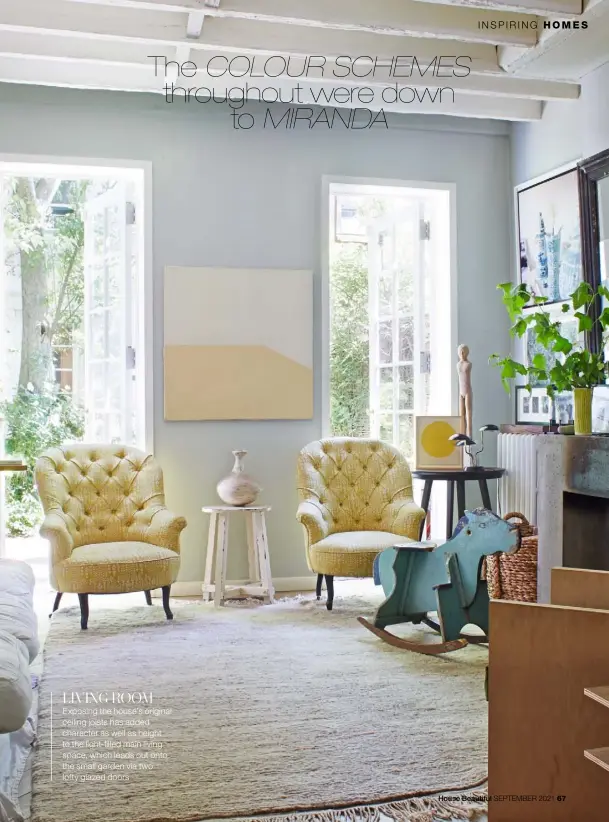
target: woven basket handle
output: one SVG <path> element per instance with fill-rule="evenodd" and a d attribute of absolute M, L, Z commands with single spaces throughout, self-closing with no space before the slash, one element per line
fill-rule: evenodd
<path fill-rule="evenodd" d="M 508 521 L 511 519 L 520 519 L 522 525 L 526 525 L 526 526 L 530 525 L 528 520 L 522 513 L 518 512 L 510 512 L 503 517 L 504 521 Z"/>

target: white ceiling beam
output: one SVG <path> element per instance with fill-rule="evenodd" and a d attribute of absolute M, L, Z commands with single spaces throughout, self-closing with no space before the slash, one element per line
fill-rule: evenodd
<path fill-rule="evenodd" d="M 601 26 L 607 26 L 607 20 L 609 16 L 609 0 L 588 0 L 585 10 L 578 23 L 587 22 L 587 29 L 547 28 L 542 25 L 544 21 L 540 20 L 541 27 L 539 41 L 535 48 L 525 50 L 518 47 L 504 47 L 499 49 L 499 62 L 503 69 L 510 72 L 534 70 L 535 63 L 554 49 L 564 49 L 570 42 L 575 49 L 594 46 L 592 41 L 601 30 Z M 604 52 L 605 60 L 609 57 L 609 49 L 605 48 Z M 605 34 L 599 36 L 607 43 Z M 554 22 L 550 17 L 547 22 Z"/>
<path fill-rule="evenodd" d="M 220 8 L 204 8 L 209 16 L 247 20 L 278 24 L 287 24 L 344 30 L 368 31 L 372 33 L 441 38 L 506 45 L 533 46 L 537 39 L 536 20 L 534 16 L 510 13 L 499 13 L 494 10 L 464 7 L 440 7 L 410 0 L 375 0 L 374 4 L 366 0 L 309 0 L 305 3 L 300 0 L 225 0 Z M 147 10 L 170 11 L 194 14 L 193 9 L 203 8 L 202 0 L 69 0 L 73 2 Z M 499 21 L 504 25 L 500 28 L 495 27 Z"/>
<path fill-rule="evenodd" d="M 180 45 L 176 47 L 175 54 L 175 61 L 180 64 L 183 64 L 190 59 L 190 50 L 189 46 L 185 45 Z"/>
<path fill-rule="evenodd" d="M 83 4 L 77 6 L 69 0 L 55 0 L 51 5 L 44 0 L 23 0 L 17 5 L 11 0 L 0 0 L 0 30 L 18 32 L 37 32 L 49 35 L 146 43 L 157 46 L 156 51 L 162 51 L 163 47 L 188 43 L 192 49 L 223 50 L 238 54 L 264 54 L 321 55 L 330 59 L 343 55 L 370 55 L 386 61 L 395 56 L 414 56 L 423 63 L 438 57 L 468 57 L 468 62 L 462 62 L 476 72 L 498 71 L 497 52 L 495 47 L 489 44 L 473 43 L 462 45 L 442 39 L 417 38 L 287 25 L 278 25 L 235 19 L 211 19 L 207 21 L 203 35 L 198 41 L 185 36 L 185 18 L 181 15 L 165 12 L 148 12 L 145 18 L 134 9 L 116 8 L 110 14 L 105 7 Z"/>
<path fill-rule="evenodd" d="M 197 39 L 201 37 L 205 18 L 205 13 L 201 11 L 193 11 L 188 14 L 187 23 L 187 28 L 186 33 L 188 38 L 193 39 Z"/>
<path fill-rule="evenodd" d="M 77 73 L 69 63 L 57 60 L 0 54 L 0 82 L 6 82 L 69 87 L 73 88 L 122 90 L 161 93 L 158 81 L 148 67 L 101 66 L 96 63 L 81 63 Z M 499 98 L 495 96 L 480 96 L 456 93 L 454 102 L 449 97 L 441 103 L 426 101 L 383 106 L 386 113 L 420 113 L 520 121 L 540 120 L 542 105 L 539 101 L 516 98 Z M 293 81 L 279 81 L 274 85 L 289 94 Z M 314 105 L 314 97 L 310 93 L 301 100 L 303 105 Z M 225 85 L 215 77 L 214 81 L 219 92 Z M 176 99 L 173 105 L 184 106 L 183 99 Z M 188 105 L 200 105 L 203 110 L 205 105 L 192 102 Z M 371 105 L 366 107 L 374 110 L 380 107 Z M 231 117 L 228 109 L 225 117 Z"/>
<path fill-rule="evenodd" d="M 18 34 L 0 31 L 0 54 L 7 56 L 40 56 L 52 61 L 62 61 L 70 64 L 76 77 L 80 73 L 81 65 L 99 64 L 101 70 L 110 65 L 139 69 L 152 68 L 148 46 L 121 42 L 110 42 L 71 38 L 50 38 L 40 34 Z M 515 77 L 504 73 L 471 75 L 464 78 L 451 78 L 450 87 L 463 94 L 486 95 L 541 100 L 576 100 L 581 92 L 579 84 Z M 440 78 L 419 78 L 404 80 L 399 84 L 419 88 L 446 87 L 446 82 Z M 180 63 L 190 60 L 197 64 L 198 54 L 187 54 L 188 46 L 179 46 L 176 50 L 174 59 Z M 187 86 L 207 85 L 208 76 L 200 69 L 196 76 L 188 79 Z M 374 81 L 366 80 L 358 83 L 378 89 L 390 84 L 387 78 L 377 77 Z M 334 88 L 355 85 L 341 79 L 334 82 Z M 206 52 L 206 58 L 219 53 Z"/>
<path fill-rule="evenodd" d="M 434 3 L 445 6 L 450 6 L 491 9 L 496 13 L 507 11 L 526 14 L 534 14 L 542 16 L 548 16 L 575 17 L 582 14 L 583 8 L 583 0 L 414 0 L 417 2 Z"/>

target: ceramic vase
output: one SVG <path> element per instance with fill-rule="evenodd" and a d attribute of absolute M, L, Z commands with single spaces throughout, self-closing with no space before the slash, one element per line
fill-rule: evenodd
<path fill-rule="evenodd" d="M 592 432 L 592 406 L 593 388 L 574 388 L 574 431 L 575 435 L 590 435 Z"/>
<path fill-rule="evenodd" d="M 243 459 L 247 455 L 247 451 L 241 450 L 237 450 L 232 452 L 235 458 L 234 466 L 230 474 L 217 484 L 217 492 L 221 500 L 228 505 L 239 507 L 253 504 L 262 489 L 252 478 L 245 473 L 243 463 Z"/>

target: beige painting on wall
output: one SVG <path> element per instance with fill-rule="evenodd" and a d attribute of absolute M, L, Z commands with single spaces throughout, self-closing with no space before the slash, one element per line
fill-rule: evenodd
<path fill-rule="evenodd" d="M 313 338 L 312 272 L 300 270 L 258 269 L 234 269 L 168 266 L 165 270 L 164 291 L 164 404 L 166 421 L 308 419 L 313 417 Z"/>

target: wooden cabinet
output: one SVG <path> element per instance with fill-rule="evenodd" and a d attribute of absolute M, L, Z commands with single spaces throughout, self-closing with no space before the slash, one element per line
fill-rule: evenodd
<path fill-rule="evenodd" d="M 492 600 L 490 605 L 489 688 L 489 822 L 605 822 L 609 816 L 609 578 L 609 572 L 560 568 L 552 570 L 552 604 L 533 604 Z"/>

